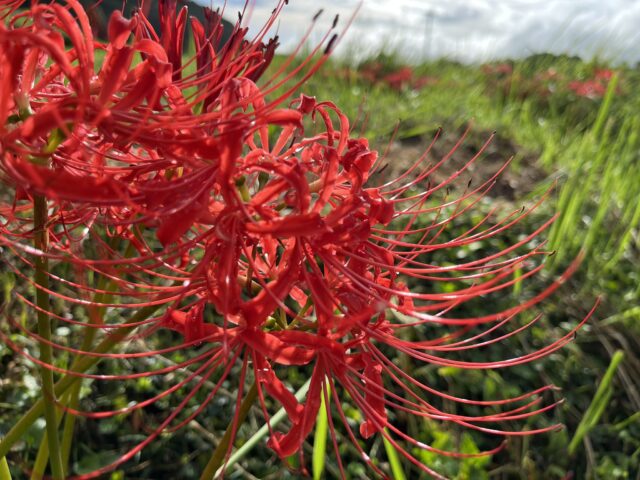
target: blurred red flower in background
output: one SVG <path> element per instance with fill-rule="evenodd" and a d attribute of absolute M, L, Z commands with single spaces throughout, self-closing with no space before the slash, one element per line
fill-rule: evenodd
<path fill-rule="evenodd" d="M 606 93 L 607 86 L 598 80 L 586 80 L 584 81 L 572 81 L 568 84 L 568 88 L 572 91 L 578 96 L 594 98 L 601 97 Z"/>
<path fill-rule="evenodd" d="M 571 81 L 568 85 L 569 90 L 581 97 L 594 98 L 600 98 L 604 96 L 607 91 L 610 82 L 614 74 L 614 71 L 607 69 L 596 69 L 592 78 L 585 80 L 577 80 Z"/>

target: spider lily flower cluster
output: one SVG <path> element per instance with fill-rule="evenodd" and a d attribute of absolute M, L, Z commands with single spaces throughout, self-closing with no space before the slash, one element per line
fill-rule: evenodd
<path fill-rule="evenodd" d="M 555 291 L 571 271 L 519 305 L 487 315 L 465 316 L 465 306 L 484 296 L 510 288 L 543 268 L 537 261 L 549 253 L 532 243 L 553 219 L 509 247 L 471 261 L 438 265 L 433 258 L 496 237 L 517 225 L 535 209 L 510 212 L 493 222 L 490 213 L 469 230 L 450 235 L 447 230 L 486 194 L 499 174 L 451 199 L 448 191 L 481 152 L 438 184 L 429 182 L 451 155 L 430 164 L 430 149 L 399 177 L 383 181 L 384 161 L 365 139 L 353 136 L 348 120 L 335 104 L 303 95 L 291 101 L 292 94 L 323 64 L 335 39 L 330 32 L 306 59 L 287 58 L 269 79 L 262 78 L 272 60 L 278 40 L 265 38 L 285 2 L 279 3 L 264 28 L 251 41 L 239 21 L 227 43 L 220 47 L 220 15 L 210 11 L 207 26 L 190 19 L 196 51 L 191 59 L 182 55 L 187 13 L 170 0 L 161 1 L 162 32 L 155 32 L 141 11 L 128 20 L 117 13 L 110 18 L 107 43 L 94 40 L 88 16 L 77 0 L 62 4 L 37 4 L 22 13 L 19 1 L 2 2 L 0 40 L 0 172 L 14 195 L 0 206 L 0 239 L 7 265 L 21 281 L 67 304 L 67 312 L 41 307 L 22 289 L 14 290 L 15 299 L 85 335 L 79 347 L 73 337 L 49 340 L 6 314 L 8 323 L 27 337 L 52 347 L 61 357 L 80 359 L 80 364 L 42 361 L 7 333 L 0 333 L 6 345 L 42 366 L 70 378 L 115 381 L 174 374 L 183 378 L 156 395 L 118 409 L 86 411 L 57 397 L 56 406 L 67 415 L 100 419 L 139 410 L 163 398 L 177 404 L 147 436 L 113 463 L 80 478 L 94 478 L 129 460 L 164 431 L 175 431 L 203 413 L 225 383 L 236 382 L 238 403 L 252 378 L 267 425 L 272 411 L 283 406 L 291 423 L 286 431 L 271 431 L 269 445 L 283 459 L 299 451 L 312 430 L 324 397 L 338 469 L 345 475 L 338 449 L 338 434 L 351 440 L 373 472 L 386 475 L 364 450 L 364 439 L 380 434 L 418 468 L 438 478 L 443 477 L 414 457 L 415 448 L 462 458 L 470 454 L 443 451 L 412 438 L 392 421 L 396 412 L 459 425 L 502 438 L 557 429 L 557 425 L 527 431 L 499 427 L 551 409 L 539 396 L 551 386 L 500 401 L 462 399 L 431 387 L 399 368 L 387 354 L 398 351 L 416 362 L 470 369 L 500 368 L 534 361 L 571 341 L 575 330 L 536 352 L 508 359 L 479 363 L 463 359 L 465 351 L 482 348 L 520 333 L 539 318 L 510 329 L 509 324 Z M 162 368 L 110 375 L 89 373 L 96 361 L 135 361 L 183 351 L 183 360 Z M 33 249 L 35 198 L 46 198 L 46 245 Z M 298 402 L 285 381 L 289 367 L 311 375 L 307 398 Z M 137 343 L 168 331 L 178 332 L 179 342 L 162 350 L 131 350 Z M 49 259 L 48 286 L 26 274 L 37 258 Z M 343 410 L 345 401 L 357 407 L 363 418 L 356 433 Z M 457 282 L 459 288 L 449 293 L 408 286 L 433 284 Z M 474 414 L 457 413 L 439 406 L 442 400 L 473 408 Z M 419 330 L 439 332 L 431 338 L 412 340 Z M 105 341 L 121 351 L 105 350 Z M 85 315 L 68 315 L 84 308 Z"/>

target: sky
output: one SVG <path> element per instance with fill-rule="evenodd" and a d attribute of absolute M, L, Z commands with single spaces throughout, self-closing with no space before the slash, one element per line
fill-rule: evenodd
<path fill-rule="evenodd" d="M 353 21 L 340 41 L 337 54 L 354 53 L 363 57 L 376 52 L 385 46 L 401 53 L 410 60 L 418 60 L 425 57 L 445 57 L 467 62 L 480 62 L 495 59 L 521 57 L 540 52 L 565 53 L 590 59 L 595 56 L 616 62 L 637 63 L 640 58 L 640 0 L 322 0 L 290 0 L 279 17 L 277 29 L 284 52 L 295 47 L 311 22 L 313 15 L 322 7 L 324 12 L 317 22 L 310 39 L 317 42 L 330 27 L 336 13 L 340 16 L 338 32 L 355 13 Z M 277 4 L 277 0 L 256 0 L 247 24 L 255 33 Z M 245 0 L 228 0 L 225 17 L 234 19 Z M 213 7 L 221 6 L 221 0 L 213 0 Z M 199 4 L 208 5 L 210 0 L 196 0 Z"/>

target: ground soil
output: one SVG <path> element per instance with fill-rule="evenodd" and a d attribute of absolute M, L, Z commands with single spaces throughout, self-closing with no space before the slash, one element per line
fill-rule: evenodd
<path fill-rule="evenodd" d="M 499 198 L 509 201 L 514 201 L 531 192 L 547 175 L 538 165 L 538 156 L 533 152 L 527 151 L 511 140 L 496 134 L 481 154 L 460 176 L 453 188 L 466 188 L 470 179 L 474 186 L 483 183 L 494 175 L 506 163 L 513 159 L 512 164 L 507 167 L 497 179 L 495 184 L 488 194 L 491 198 Z M 481 150 L 484 144 L 491 138 L 492 132 L 480 130 L 470 132 L 461 144 L 456 148 L 457 143 L 463 135 L 463 131 L 451 131 L 442 133 L 423 161 L 424 165 L 433 165 L 453 151 L 452 155 L 429 178 L 431 184 L 440 183 L 460 169 Z M 381 174 L 387 179 L 395 178 L 404 172 L 422 157 L 433 139 L 425 137 L 413 137 L 409 139 L 395 141 L 389 147 L 383 163 L 386 167 Z M 386 149 L 382 147 L 381 154 Z"/>

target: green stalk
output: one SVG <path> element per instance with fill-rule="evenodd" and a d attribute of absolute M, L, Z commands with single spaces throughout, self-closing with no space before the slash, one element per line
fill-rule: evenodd
<path fill-rule="evenodd" d="M 45 410 L 45 401 L 42 397 L 26 412 L 0 442 L 0 457 L 4 457 L 15 443 L 19 441 L 29 427 L 42 415 Z M 116 330 L 110 335 L 103 339 L 95 348 L 94 353 L 98 353 L 102 354 L 110 351 L 116 346 L 126 339 L 129 334 L 134 330 L 134 327 L 123 327 Z M 71 368 L 71 370 L 82 374 L 100 362 L 101 357 L 89 356 L 77 357 Z M 68 390 L 72 386 L 80 381 L 80 377 L 70 375 L 66 375 L 54 385 L 53 392 L 56 396 L 60 396 Z M 139 322 L 147 318 L 155 312 L 158 306 L 154 305 L 140 309 L 130 320 L 131 323 Z"/>
<path fill-rule="evenodd" d="M 213 480 L 218 470 L 222 465 L 230 444 L 232 435 L 234 432 L 234 424 L 236 429 L 243 423 L 258 395 L 258 390 L 257 383 L 254 383 L 248 392 L 241 404 L 237 416 L 237 422 L 231 422 L 228 426 L 223 437 L 213 453 L 199 480 Z"/>
<path fill-rule="evenodd" d="M 603 132 L 607 120 L 608 120 L 611 107 L 616 91 L 617 84 L 620 77 L 616 74 L 614 74 L 610 81 L 602 103 L 597 116 L 595 123 L 591 132 L 595 139 L 598 139 Z"/>
<path fill-rule="evenodd" d="M 65 416 L 61 444 L 61 451 L 63 467 L 66 475 L 68 473 L 68 468 L 73 436 L 76 420 L 76 416 L 68 413 Z M 67 406 L 73 409 L 77 410 L 80 402 L 80 393 L 82 382 L 80 381 L 72 386 L 69 392 Z M 80 349 L 84 351 L 88 351 L 92 348 L 97 333 L 97 329 L 90 326 L 86 326 L 83 339 Z M 90 323 L 94 323 L 101 320 L 105 312 L 105 307 L 89 307 L 88 314 Z M 106 277 L 101 277 L 98 283 L 98 290 L 114 291 L 117 282 L 107 280 Z M 95 303 L 104 303 L 112 298 L 112 294 L 102 293 L 97 293 L 93 299 Z M 125 257 L 130 257 L 134 250 L 133 244 L 130 242 L 124 254 Z M 116 247 L 118 241 L 118 237 L 113 237 L 110 241 L 110 248 Z"/>
<path fill-rule="evenodd" d="M 49 293 L 45 290 L 49 289 L 48 266 L 48 259 L 44 256 L 40 255 L 35 257 L 35 274 L 34 279 L 37 286 L 36 293 L 36 302 L 39 308 L 37 313 L 38 331 L 43 340 L 40 344 L 40 358 L 45 365 L 53 365 L 53 354 L 51 345 L 47 343 L 51 338 L 51 320 L 47 312 L 50 307 Z M 40 370 L 42 382 L 44 415 L 46 422 L 46 433 L 48 444 L 53 480 L 62 480 L 64 477 L 57 431 L 57 416 L 55 403 L 56 397 L 54 390 L 53 372 L 45 366 L 41 366 Z M 47 203 L 44 197 L 37 195 L 34 199 L 34 247 L 45 253 L 48 242 L 48 234 L 46 228 L 48 214 L 47 209 Z"/>
<path fill-rule="evenodd" d="M 67 412 L 65 415 L 62 435 L 61 440 L 61 458 L 65 474 L 68 474 L 68 468 L 75 424 L 76 416 Z M 82 383 L 81 379 L 69 388 L 68 401 L 65 405 L 72 409 L 77 410 L 79 406 L 79 400 Z M 81 347 L 82 351 L 90 348 L 93 342 L 94 337 L 97 329 L 88 327 L 89 329 L 84 338 Z"/>
<path fill-rule="evenodd" d="M 41 440 L 39 448 L 33 466 L 33 470 L 30 477 L 30 480 L 43 480 L 45 472 L 49 459 L 48 435 L 47 437 L 46 433 Z M 59 415 L 57 416 L 61 420 L 63 416 Z M 59 426 L 59 423 L 55 426 Z"/>
<path fill-rule="evenodd" d="M 5 457 L 1 457 L 3 458 L 0 458 L 0 480 L 12 480 L 12 479 L 7 461 Z"/>
<path fill-rule="evenodd" d="M 49 459 L 49 449 L 47 439 L 47 435 L 43 435 L 32 470 L 31 476 L 31 480 L 41 480 L 44 476 Z M 56 426 L 58 428 L 64 414 L 63 412 L 57 410 L 57 419 Z M 60 403 L 66 404 L 66 395 L 60 399 Z"/>
<path fill-rule="evenodd" d="M 630 425 L 635 423 L 640 422 L 640 411 L 638 411 L 626 419 L 614 425 L 613 424 L 613 429 L 619 432 L 625 429 L 626 428 Z"/>

